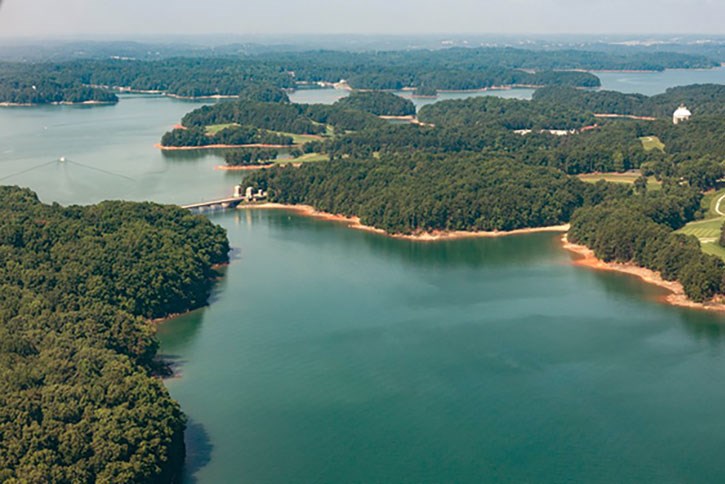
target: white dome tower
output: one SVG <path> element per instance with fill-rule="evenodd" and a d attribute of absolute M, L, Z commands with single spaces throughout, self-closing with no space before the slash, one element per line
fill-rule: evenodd
<path fill-rule="evenodd" d="M 673 123 L 676 125 L 682 122 L 689 120 L 692 114 L 691 113 L 684 104 L 681 104 L 679 108 L 673 113 Z"/>

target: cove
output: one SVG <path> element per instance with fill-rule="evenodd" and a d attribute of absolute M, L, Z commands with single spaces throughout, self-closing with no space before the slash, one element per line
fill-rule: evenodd
<path fill-rule="evenodd" d="M 174 363 L 180 375 L 166 383 L 189 417 L 187 482 L 618 482 L 625 481 L 700 482 L 717 480 L 721 474 L 719 449 L 725 443 L 724 330 L 722 316 L 669 307 L 657 301 L 663 292 L 624 275 L 583 270 L 572 266 L 556 235 L 538 234 L 500 239 L 476 239 L 423 244 L 392 239 L 281 211 L 237 211 L 211 216 L 226 228 L 237 252 L 209 307 L 166 323 L 158 329 L 163 354 Z"/>

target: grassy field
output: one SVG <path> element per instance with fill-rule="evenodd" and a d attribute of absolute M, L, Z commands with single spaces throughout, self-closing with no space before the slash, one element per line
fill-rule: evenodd
<path fill-rule="evenodd" d="M 639 173 L 630 172 L 624 173 L 619 173 L 614 172 L 610 173 L 586 174 L 577 175 L 578 178 L 583 181 L 589 183 L 595 183 L 601 180 L 616 183 L 621 183 L 632 184 L 640 177 Z M 658 190 L 662 184 L 653 177 L 648 177 L 648 189 Z"/>
<path fill-rule="evenodd" d="M 648 136 L 640 138 L 645 151 L 650 151 L 656 149 L 660 151 L 664 152 L 665 145 L 658 137 L 654 136 Z"/>
<path fill-rule="evenodd" d="M 721 190 L 707 194 L 703 197 L 702 204 L 702 208 L 706 210 L 705 219 L 692 222 L 676 232 L 697 237 L 700 240 L 703 252 L 720 257 L 725 261 L 725 248 L 721 247 L 718 243 L 721 231 L 721 227 L 725 224 L 725 217 L 716 212 L 716 207 L 717 203 L 725 194 L 725 190 Z M 721 210 L 725 209 L 725 200 L 721 206 Z"/>
<path fill-rule="evenodd" d="M 322 138 L 318 135 L 314 135 L 298 134 L 283 132 L 275 131 L 270 131 L 270 132 L 281 135 L 293 137 L 293 143 L 299 145 L 312 141 L 320 140 Z M 215 135 L 220 131 L 228 127 L 239 126 L 235 123 L 228 123 L 226 124 L 209 125 L 205 127 L 206 135 Z"/>
<path fill-rule="evenodd" d="M 720 235 L 720 230 L 725 220 L 723 217 L 691 222 L 677 232 L 688 235 L 692 235 L 703 241 L 711 241 L 714 239 L 718 239 Z"/>
<path fill-rule="evenodd" d="M 224 124 L 210 125 L 205 127 L 206 134 L 209 135 L 215 135 L 220 131 L 226 128 L 236 126 L 238 125 L 235 123 L 226 123 L 228 124 Z"/>
<path fill-rule="evenodd" d="M 702 251 L 708 254 L 713 255 L 719 257 L 725 261 L 725 248 L 721 247 L 717 242 L 709 242 L 707 243 L 701 243 Z"/>
<path fill-rule="evenodd" d="M 281 135 L 293 137 L 293 143 L 299 145 L 304 144 L 308 142 L 314 141 L 318 141 L 322 138 L 318 135 L 313 135 L 297 134 L 281 132 L 274 132 Z"/>
<path fill-rule="evenodd" d="M 278 164 L 299 163 L 306 163 L 327 161 L 329 160 L 329 156 L 325 154 L 315 153 L 308 153 L 310 154 L 305 154 L 297 158 L 279 158 L 273 161 Z"/>

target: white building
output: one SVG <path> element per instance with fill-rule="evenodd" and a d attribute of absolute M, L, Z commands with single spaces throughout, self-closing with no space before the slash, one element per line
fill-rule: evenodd
<path fill-rule="evenodd" d="M 686 108 L 684 104 L 681 104 L 679 108 L 673 113 L 673 123 L 676 125 L 681 122 L 688 121 L 691 116 L 691 112 Z"/>

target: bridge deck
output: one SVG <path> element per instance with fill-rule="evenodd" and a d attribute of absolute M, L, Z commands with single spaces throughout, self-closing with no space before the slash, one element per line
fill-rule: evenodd
<path fill-rule="evenodd" d="M 196 203 L 192 204 L 182 205 L 182 208 L 187 209 L 191 209 L 207 207 L 218 205 L 231 204 L 239 204 L 246 199 L 243 197 L 232 197 L 228 198 Z"/>

